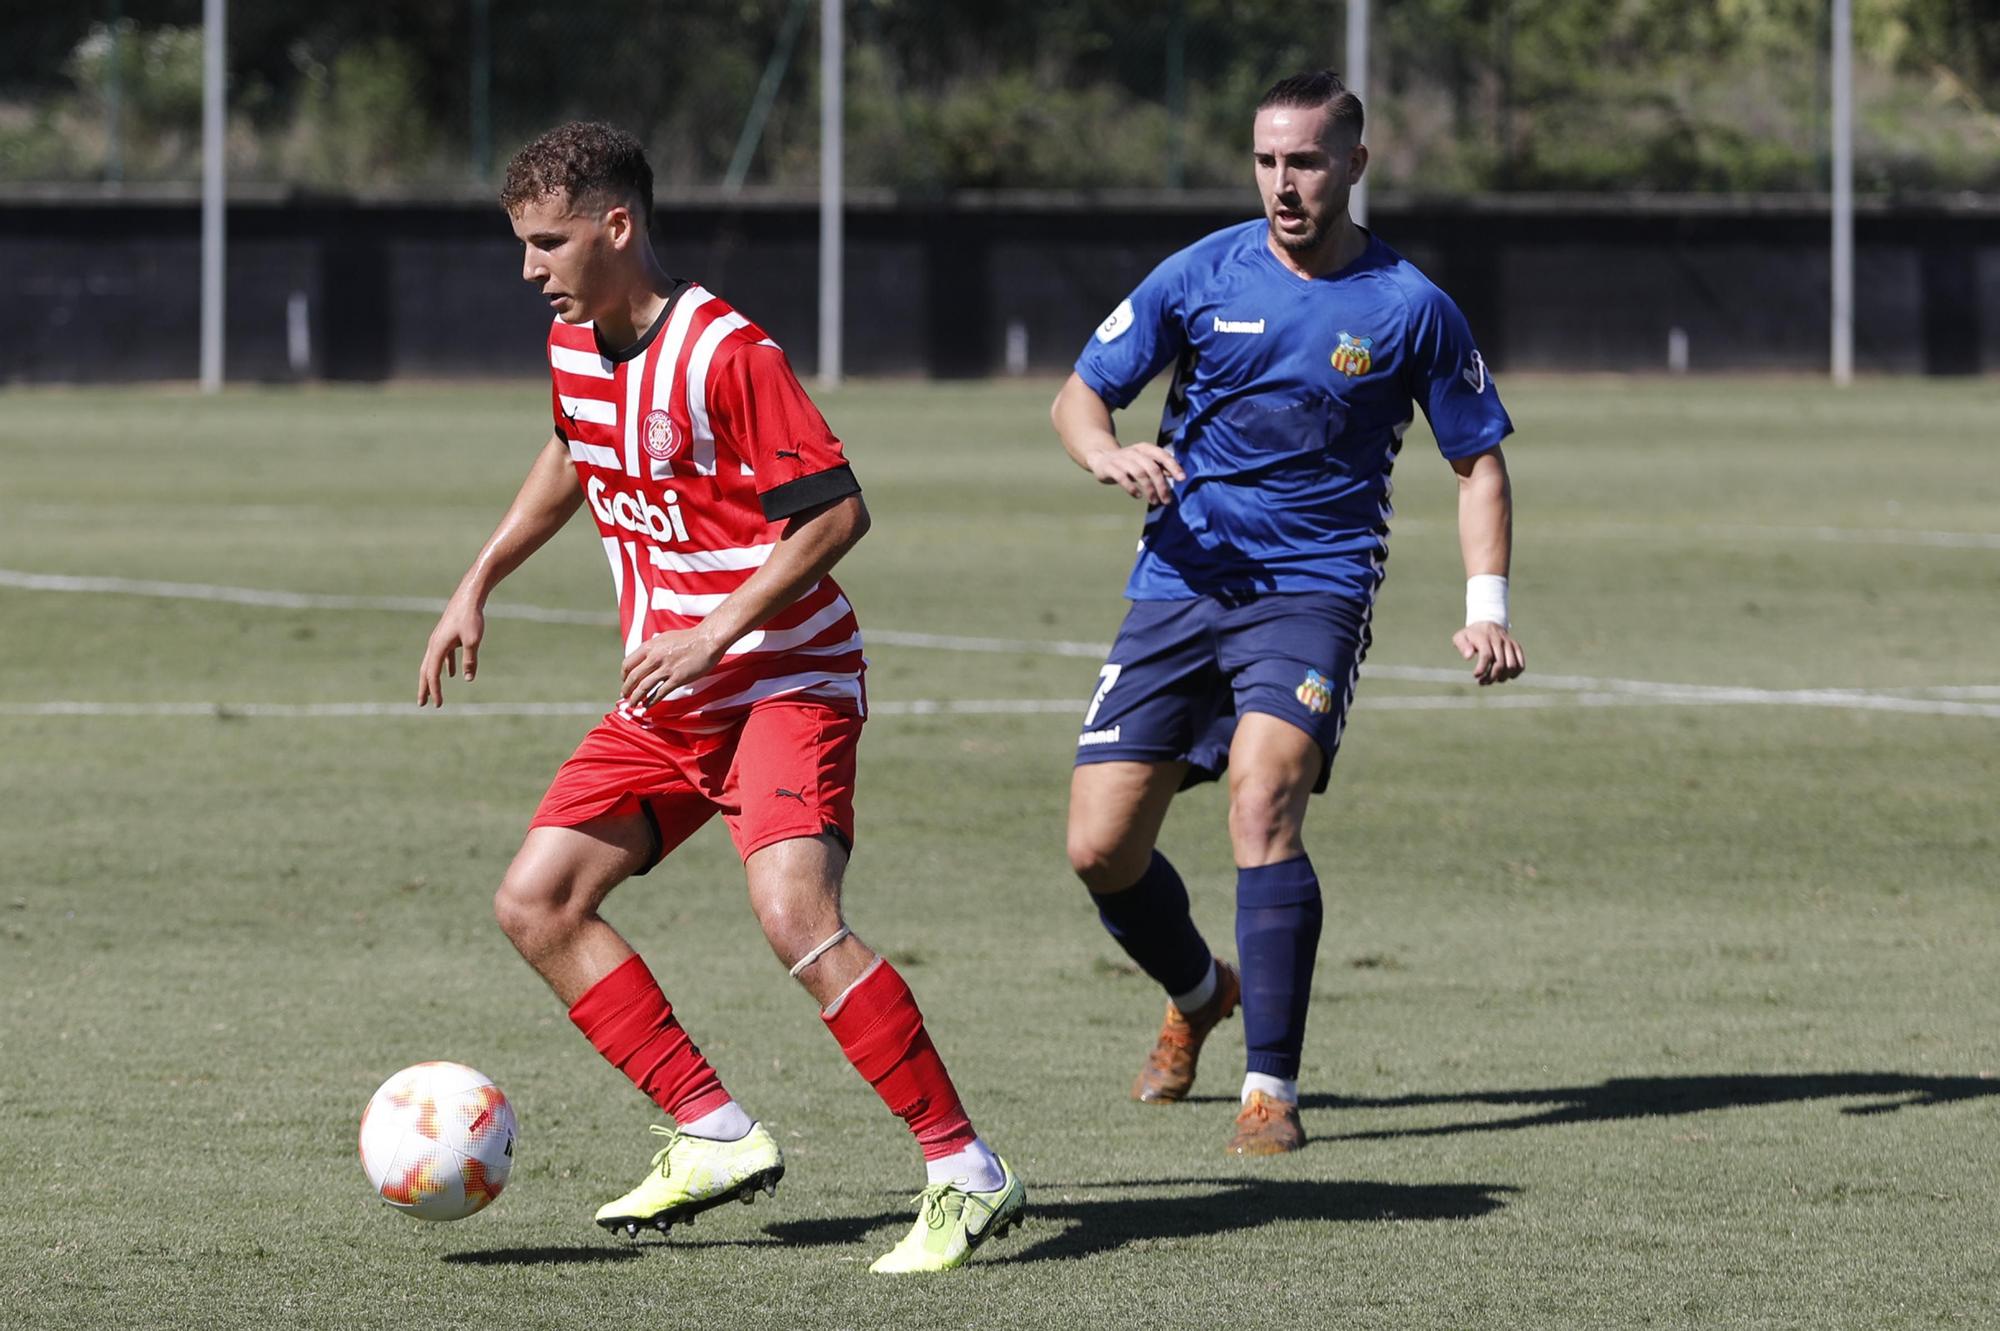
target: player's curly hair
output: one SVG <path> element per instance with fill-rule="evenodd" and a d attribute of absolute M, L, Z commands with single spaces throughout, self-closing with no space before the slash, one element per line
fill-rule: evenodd
<path fill-rule="evenodd" d="M 608 206 L 620 202 L 630 205 L 643 223 L 650 222 L 654 187 L 652 171 L 639 141 L 616 127 L 599 122 L 571 122 L 549 130 L 521 149 L 510 161 L 500 195 L 501 205 L 511 213 L 534 201 L 553 195 L 566 197 L 573 206 Z"/>
<path fill-rule="evenodd" d="M 1344 134 L 1351 134 L 1355 142 L 1359 142 L 1364 124 L 1364 112 L 1360 98 L 1347 88 L 1343 80 L 1331 70 L 1322 69 L 1293 75 L 1278 81 L 1266 91 L 1255 109 L 1258 113 L 1271 107 L 1317 108 L 1330 105 L 1333 125 Z"/>

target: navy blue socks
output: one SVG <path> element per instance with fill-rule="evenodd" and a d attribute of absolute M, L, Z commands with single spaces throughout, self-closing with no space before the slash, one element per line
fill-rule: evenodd
<path fill-rule="evenodd" d="M 1309 857 L 1301 856 L 1283 863 L 1238 870 L 1236 924 L 1248 1073 L 1290 1084 L 1297 1082 L 1323 911 L 1320 886 Z M 1191 920 L 1187 890 L 1170 862 L 1155 852 L 1141 880 L 1123 891 L 1093 896 L 1106 928 L 1136 964 L 1171 994 L 1194 992 L 1208 976 L 1212 953 Z"/>
<path fill-rule="evenodd" d="M 1238 870 L 1236 926 L 1248 1073 L 1297 1082 L 1312 980 L 1323 915 L 1319 883 L 1307 855 L 1286 862 Z"/>
<path fill-rule="evenodd" d="M 1188 893 L 1179 875 L 1166 858 L 1155 851 L 1144 874 L 1135 884 L 1118 892 L 1092 895 L 1106 929 L 1130 957 L 1149 976 L 1164 987 L 1170 995 L 1185 994 L 1203 984 L 1211 964 L 1211 952 L 1191 919 Z"/>

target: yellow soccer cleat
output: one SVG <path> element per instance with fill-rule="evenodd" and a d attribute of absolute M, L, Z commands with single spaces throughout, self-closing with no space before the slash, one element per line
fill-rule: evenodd
<path fill-rule="evenodd" d="M 632 1191 L 598 1209 L 594 1222 L 611 1232 L 633 1237 L 646 1227 L 666 1234 L 672 1226 L 731 1200 L 751 1203 L 759 1189 L 772 1196 L 785 1170 L 780 1148 L 761 1124 L 755 1124 L 742 1139 L 726 1142 L 691 1136 L 669 1127 L 651 1126 L 648 1131 L 666 1139 L 646 1177 Z"/>
<path fill-rule="evenodd" d="M 1003 1158 L 1001 1187 L 989 1192 L 969 1192 L 951 1184 L 931 1185 L 918 1195 L 919 1214 L 910 1234 L 870 1267 L 872 1273 L 894 1274 L 943 1271 L 963 1265 L 985 1239 L 1001 1237 L 1020 1222 L 1025 1206 L 1025 1188 Z"/>

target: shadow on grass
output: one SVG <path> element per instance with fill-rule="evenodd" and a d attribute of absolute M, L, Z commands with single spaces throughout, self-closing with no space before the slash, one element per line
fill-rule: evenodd
<path fill-rule="evenodd" d="M 1300 1098 L 1302 1110 L 1393 1109 L 1482 1105 L 1536 1107 L 1534 1112 L 1498 1120 L 1329 1134 L 1307 1127 L 1315 1140 L 1373 1140 L 1436 1136 L 1693 1114 L 1716 1109 L 1863 1098 L 1874 1103 L 1843 1106 L 1844 1115 L 1871 1115 L 2000 1095 L 2000 1079 L 1855 1072 L 1776 1075 L 1732 1075 L 1611 1079 L 1596 1085 L 1548 1089 L 1504 1090 L 1370 1098 L 1308 1093 Z"/>
<path fill-rule="evenodd" d="M 1091 1188 L 1199 1187 L 1206 1190 L 1194 1195 L 1088 1199 L 1065 1195 L 1065 1184 L 1033 1183 L 1022 1237 L 1032 1240 L 1024 1251 L 1011 1242 L 992 1250 L 995 1259 L 1016 1262 L 1077 1259 L 1132 1246 L 1144 1247 L 1249 1230 L 1267 1224 L 1295 1221 L 1463 1220 L 1486 1215 L 1504 1206 L 1514 1187 L 1480 1184 L 1413 1185 L 1358 1181 L 1217 1180 L 1210 1178 L 1067 1185 L 1070 1193 Z M 907 1225 L 908 1211 L 767 1225 L 766 1233 L 786 1243 L 807 1246 L 851 1244 L 879 1228 Z"/>
<path fill-rule="evenodd" d="M 518 1247 L 449 1253 L 440 1257 L 444 1263 L 472 1265 L 543 1265 L 586 1264 L 625 1261 L 642 1255 L 637 1248 L 582 1247 L 545 1247 Z"/>

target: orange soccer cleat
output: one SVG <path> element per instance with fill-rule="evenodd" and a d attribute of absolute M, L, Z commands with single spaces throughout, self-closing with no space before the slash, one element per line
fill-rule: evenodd
<path fill-rule="evenodd" d="M 1238 971 L 1220 958 L 1215 959 L 1217 987 L 1209 1002 L 1192 1012 L 1183 1014 L 1172 1002 L 1168 1002 L 1165 1018 L 1154 1046 L 1132 1089 L 1132 1098 L 1143 1103 L 1168 1104 L 1181 1101 L 1192 1087 L 1202 1044 L 1213 1028 L 1236 1011 L 1242 991 Z"/>
<path fill-rule="evenodd" d="M 1251 1090 L 1235 1122 L 1236 1131 L 1225 1151 L 1233 1155 L 1273 1155 L 1297 1151 L 1305 1145 L 1305 1138 L 1297 1105 L 1277 1098 L 1262 1091 Z"/>

